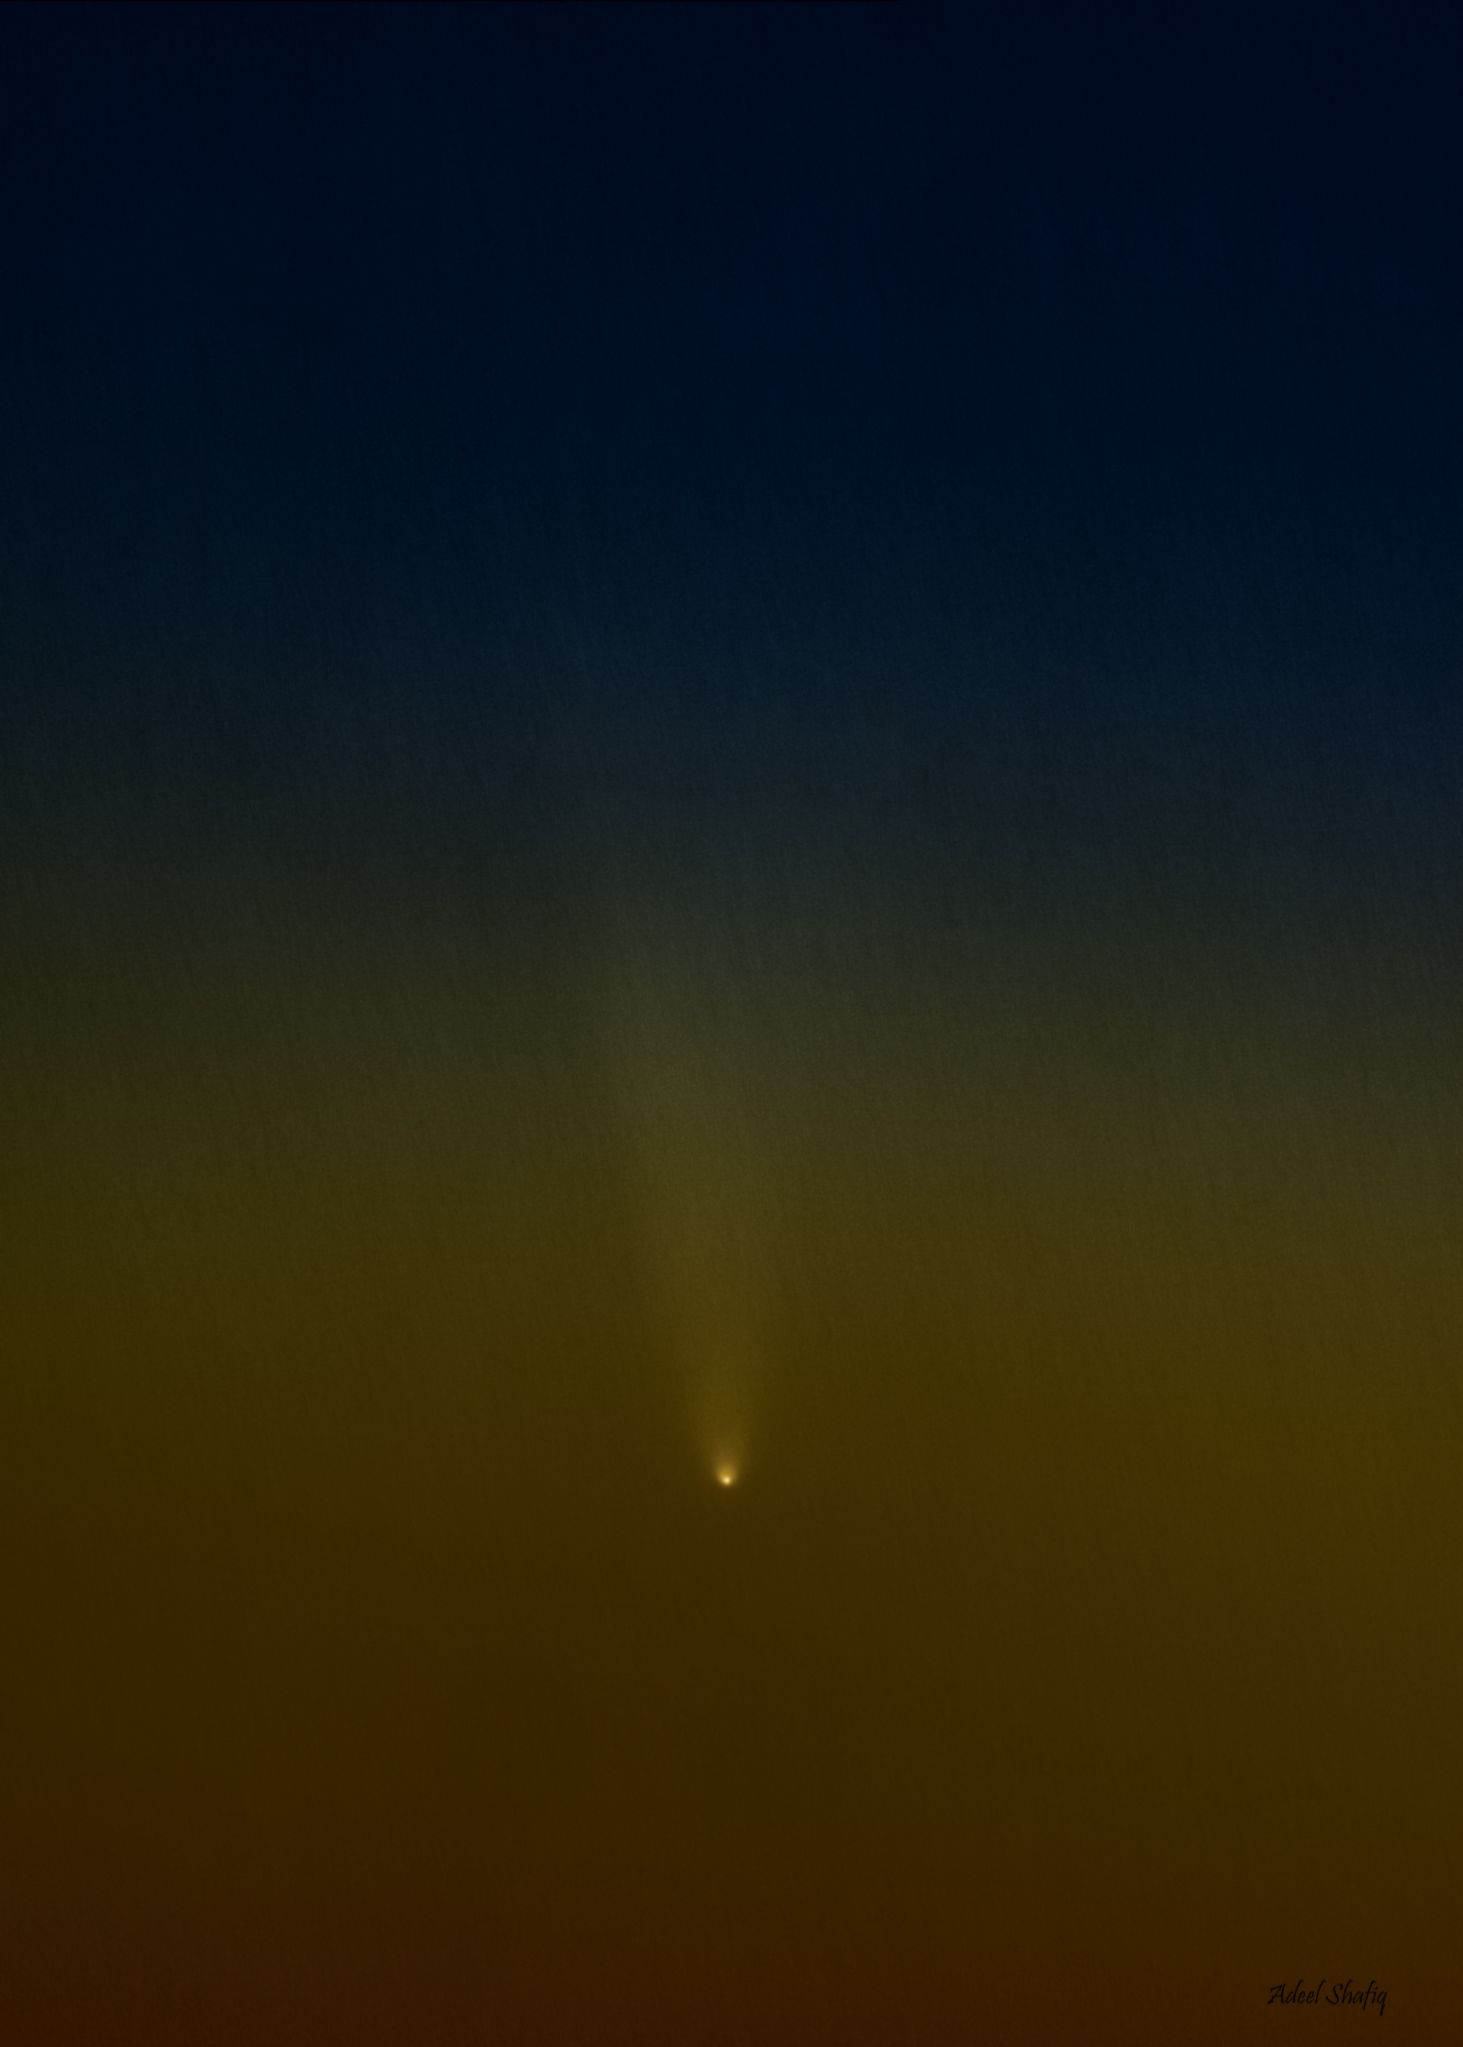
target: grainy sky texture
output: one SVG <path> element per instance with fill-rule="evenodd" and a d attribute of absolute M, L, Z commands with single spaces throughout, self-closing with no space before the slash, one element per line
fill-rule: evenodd
<path fill-rule="evenodd" d="M 1378 1985 L 1390 2040 L 1456 2038 L 1463 1549 L 1463 918 L 1463 23 L 1454 7 L 942 7 L 937 6 L 19 6 L 0 11 L 0 1580 L 0 2037 L 18 2047 L 587 2047 L 1185 2047 L 1372 2025 L 1378 2010 L 1274 2010 L 1273 1986 Z"/>

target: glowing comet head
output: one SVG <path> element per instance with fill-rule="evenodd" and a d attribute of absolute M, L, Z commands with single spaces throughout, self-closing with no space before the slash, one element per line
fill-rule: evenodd
<path fill-rule="evenodd" d="M 717 1466 L 715 1473 L 716 1483 L 723 1488 L 730 1488 L 735 1484 L 737 1475 L 736 1469 L 729 1464 L 723 1463 Z"/>

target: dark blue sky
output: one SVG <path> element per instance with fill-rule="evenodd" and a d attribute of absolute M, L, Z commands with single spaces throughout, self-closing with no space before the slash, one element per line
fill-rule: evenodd
<path fill-rule="evenodd" d="M 1174 855 L 1186 803 L 1211 835 L 1238 808 L 1238 837 L 1310 805 L 1305 843 L 1381 835 L 1356 857 L 1424 890 L 1456 817 L 1460 427 L 1459 387 L 1463 30 L 1444 6 L 1259 12 L 907 7 L 11 7 L 3 18 L 6 239 L 4 601 L 16 758 L 92 738 L 103 782 L 274 820 L 363 774 L 365 810 L 407 753 L 439 812 L 469 764 L 505 802 L 576 747 L 611 781 L 670 780 L 710 804 L 826 805 L 843 831 L 885 782 L 892 841 L 931 761 L 1006 761 L 1025 802 L 1062 818 L 1074 873 L 1105 838 L 1093 791 L 1138 791 L 1118 869 Z M 963 818 L 978 792 L 957 783 L 945 802 Z"/>

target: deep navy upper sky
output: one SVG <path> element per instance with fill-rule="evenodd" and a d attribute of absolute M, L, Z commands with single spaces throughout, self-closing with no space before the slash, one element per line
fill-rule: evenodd
<path fill-rule="evenodd" d="M 1463 26 L 1446 6 L 1272 11 L 892 6 L 13 7 L 5 11 L 4 603 L 13 730 L 22 751 L 70 705 L 118 775 L 151 773 L 186 727 L 191 781 L 212 803 L 285 804 L 278 762 L 316 749 L 323 779 L 363 747 L 372 705 L 395 736 L 512 784 L 569 737 L 629 781 L 668 774 L 707 797 L 756 783 L 787 804 L 877 783 L 884 765 L 1002 733 L 1083 842 L 1081 789 L 1124 781 L 1217 806 L 1243 769 L 1246 803 L 1283 811 L 1310 780 L 1342 839 L 1363 815 L 1452 818 L 1458 615 Z"/>

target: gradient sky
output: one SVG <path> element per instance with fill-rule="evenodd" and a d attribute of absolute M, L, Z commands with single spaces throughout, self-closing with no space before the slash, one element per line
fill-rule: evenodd
<path fill-rule="evenodd" d="M 1452 8 L 927 6 L 11 6 L 0 13 L 0 367 L 0 1564 L 9 1634 L 0 1723 L 0 2034 L 20 2047 L 466 2042 L 1222 2046 L 1378 2014 L 1269 2008 L 1272 1985 L 1377 1981 L 1391 2039 L 1453 2037 L 1460 1768 L 1463 695 L 1463 26 Z"/>

